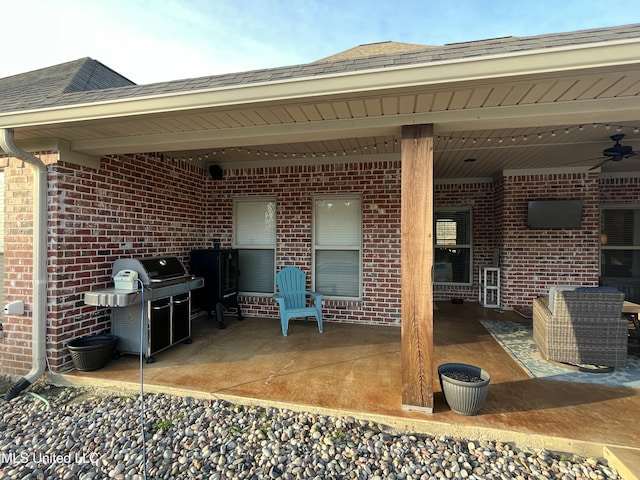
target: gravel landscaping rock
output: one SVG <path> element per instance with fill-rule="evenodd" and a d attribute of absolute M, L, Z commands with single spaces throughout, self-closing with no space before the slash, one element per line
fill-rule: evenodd
<path fill-rule="evenodd" d="M 45 385 L 39 388 L 36 397 L 24 392 L 9 403 L 0 399 L 0 479 L 109 479 L 132 480 L 154 479 L 506 479 L 546 478 L 567 480 L 590 479 L 620 479 L 617 472 L 598 459 L 555 455 L 547 451 L 525 452 L 505 443 L 403 433 L 373 422 L 279 409 L 237 405 L 218 400 L 202 400 L 159 394 L 144 395 L 144 442 L 142 436 L 140 395 L 120 396 L 78 388 L 61 388 Z"/>

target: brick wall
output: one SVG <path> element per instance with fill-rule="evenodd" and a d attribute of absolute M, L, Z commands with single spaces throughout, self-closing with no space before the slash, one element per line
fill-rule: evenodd
<path fill-rule="evenodd" d="M 530 310 L 534 298 L 547 292 L 550 286 L 557 284 L 597 285 L 599 272 L 599 187 L 597 174 L 566 174 L 513 175 L 504 177 L 500 188 L 502 201 L 501 244 L 501 270 L 503 306 L 507 308 L 519 307 L 526 311 Z M 528 199 L 583 199 L 583 213 L 581 229 L 531 230 L 527 228 L 526 223 Z"/>
<path fill-rule="evenodd" d="M 111 270 L 114 261 L 123 256 L 176 255 L 188 263 L 188 250 L 211 246 L 213 239 L 220 239 L 222 246 L 230 246 L 232 237 L 232 198 L 254 195 L 276 197 L 278 204 L 277 268 L 293 262 L 309 272 L 311 263 L 311 202 L 313 195 L 357 193 L 363 197 L 363 301 L 327 301 L 324 311 L 327 321 L 364 321 L 383 324 L 400 324 L 400 181 L 399 162 L 388 162 L 227 170 L 222 181 L 213 181 L 206 171 L 187 164 L 146 155 L 103 158 L 100 171 L 62 162 L 49 165 L 49 248 L 47 353 L 53 371 L 64 371 L 72 365 L 65 345 L 73 338 L 110 330 L 110 309 L 84 305 L 84 291 L 112 287 Z M 31 318 L 27 315 L 7 320 L 0 343 L 3 347 L 0 368 L 4 373 L 21 374 L 30 368 L 30 346 L 15 340 L 30 337 Z M 277 306 L 270 297 L 241 298 L 245 315 L 279 317 Z M 16 258 L 29 257 L 21 261 L 30 273 L 30 251 L 21 243 L 11 248 Z M 7 298 L 14 294 L 30 303 L 31 280 L 27 277 L 21 291 L 9 289 Z M 13 182 L 13 188 L 23 196 L 30 197 L 30 180 Z M 31 232 L 29 228 L 20 241 L 31 242 Z"/>
<path fill-rule="evenodd" d="M 49 202 L 48 312 L 47 353 L 49 364 L 54 371 L 61 371 L 71 367 L 71 359 L 65 346 L 71 339 L 92 333 L 98 333 L 110 330 L 110 309 L 84 305 L 84 291 L 112 287 L 111 268 L 116 259 L 125 256 L 175 255 L 187 262 L 190 249 L 204 246 L 204 171 L 188 163 L 168 160 L 150 154 L 102 159 L 100 171 L 62 162 L 50 164 L 48 168 Z M 16 204 L 16 213 L 8 212 L 7 220 L 21 226 L 14 234 L 9 226 L 6 246 L 5 301 L 19 298 L 31 303 L 31 179 L 30 175 L 16 176 L 11 169 L 11 177 L 7 178 L 8 196 L 22 198 Z M 31 367 L 30 345 L 31 319 L 28 311 L 26 316 L 5 318 L 0 344 L 0 371 L 11 374 L 23 374 Z M 51 161 L 40 155 L 47 164 Z"/>
<path fill-rule="evenodd" d="M 400 279 L 400 161 L 390 161 L 225 170 L 223 179 L 215 182 L 206 171 L 187 162 L 168 160 L 152 155 L 121 156 L 103 159 L 100 171 L 58 161 L 56 153 L 46 152 L 38 154 L 49 166 L 48 359 L 53 370 L 63 371 L 72 365 L 65 346 L 71 338 L 110 329 L 110 309 L 87 306 L 83 300 L 85 291 L 110 287 L 112 262 L 123 256 L 176 255 L 187 263 L 189 250 L 211 246 L 215 238 L 225 247 L 232 246 L 232 199 L 251 196 L 277 198 L 277 268 L 294 263 L 311 272 L 312 198 L 319 194 L 361 194 L 363 206 L 363 297 L 361 301 L 326 301 L 325 316 L 328 321 L 398 325 L 401 318 Z M 533 298 L 555 283 L 598 283 L 598 203 L 640 202 L 640 181 L 636 179 L 599 180 L 597 175 L 541 174 L 509 176 L 493 181 L 435 185 L 435 206 L 473 206 L 474 273 L 472 286 L 436 286 L 433 293 L 438 301 L 460 296 L 469 302 L 478 300 L 477 274 L 479 266 L 491 263 L 494 247 L 501 249 L 503 307 L 529 306 Z M 31 302 L 32 239 L 31 172 L 17 162 L 6 170 L 5 301 L 24 300 L 28 308 Z M 535 198 L 582 198 L 585 204 L 581 230 L 544 231 L 526 230 L 526 201 Z M 26 315 L 5 317 L 0 335 L 0 372 L 23 375 L 31 367 L 31 319 L 29 307 Z M 277 306 L 270 297 L 245 297 L 240 299 L 246 316 L 279 317 Z"/>
<path fill-rule="evenodd" d="M 400 165 L 398 161 L 358 163 L 237 169 L 225 170 L 223 180 L 211 182 L 207 223 L 207 240 L 220 239 L 223 247 L 230 247 L 232 240 L 232 203 L 234 198 L 254 196 L 276 198 L 277 209 L 276 269 L 293 263 L 310 275 L 312 248 L 312 202 L 315 195 L 358 194 L 362 197 L 363 296 L 361 301 L 346 301 L 328 300 L 324 302 L 323 316 L 326 320 L 340 322 L 366 322 L 380 324 L 400 324 Z M 277 305 L 271 297 L 240 297 L 243 313 L 248 316 L 279 317 Z"/>
<path fill-rule="evenodd" d="M 629 178 L 617 178 L 603 179 L 599 181 L 600 201 L 603 205 L 622 204 L 640 204 L 640 177 L 631 177 Z"/>

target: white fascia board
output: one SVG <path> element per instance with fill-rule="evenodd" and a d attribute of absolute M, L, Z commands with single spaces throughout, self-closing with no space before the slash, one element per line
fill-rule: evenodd
<path fill-rule="evenodd" d="M 70 147 L 70 142 L 66 140 L 60 139 L 59 142 L 59 150 L 60 160 L 87 167 L 98 170 L 101 165 L 101 159 L 97 156 L 88 155 L 72 150 Z"/>
<path fill-rule="evenodd" d="M 50 151 L 54 151 L 58 152 L 59 160 L 68 162 L 96 169 L 100 169 L 100 158 L 75 151 L 70 148 L 70 142 L 66 140 L 57 138 L 45 138 L 43 139 L 17 142 L 17 146 L 23 150 L 33 154 L 39 152 Z"/>
<path fill-rule="evenodd" d="M 263 103 L 393 89 L 397 89 L 539 74 L 565 72 L 576 70 L 640 64 L 640 39 L 614 41 L 510 53 L 501 55 L 483 56 L 366 70 L 251 84 L 236 85 L 205 90 L 171 93 L 49 108 L 38 110 L 0 114 L 0 128 L 15 128 L 162 113 L 199 109 Z"/>

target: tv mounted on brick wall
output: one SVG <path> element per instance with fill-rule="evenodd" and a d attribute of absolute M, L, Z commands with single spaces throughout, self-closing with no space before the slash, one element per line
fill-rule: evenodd
<path fill-rule="evenodd" d="M 582 213 L 582 200 L 536 200 L 528 202 L 527 227 L 530 229 L 568 229 L 581 227 Z"/>

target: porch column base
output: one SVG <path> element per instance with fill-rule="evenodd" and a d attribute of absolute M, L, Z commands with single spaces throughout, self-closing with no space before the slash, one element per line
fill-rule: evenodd
<path fill-rule="evenodd" d="M 419 406 L 402 404 L 402 410 L 410 411 L 414 411 L 422 413 L 426 413 L 433 414 L 433 408 L 431 407 L 423 407 Z"/>

